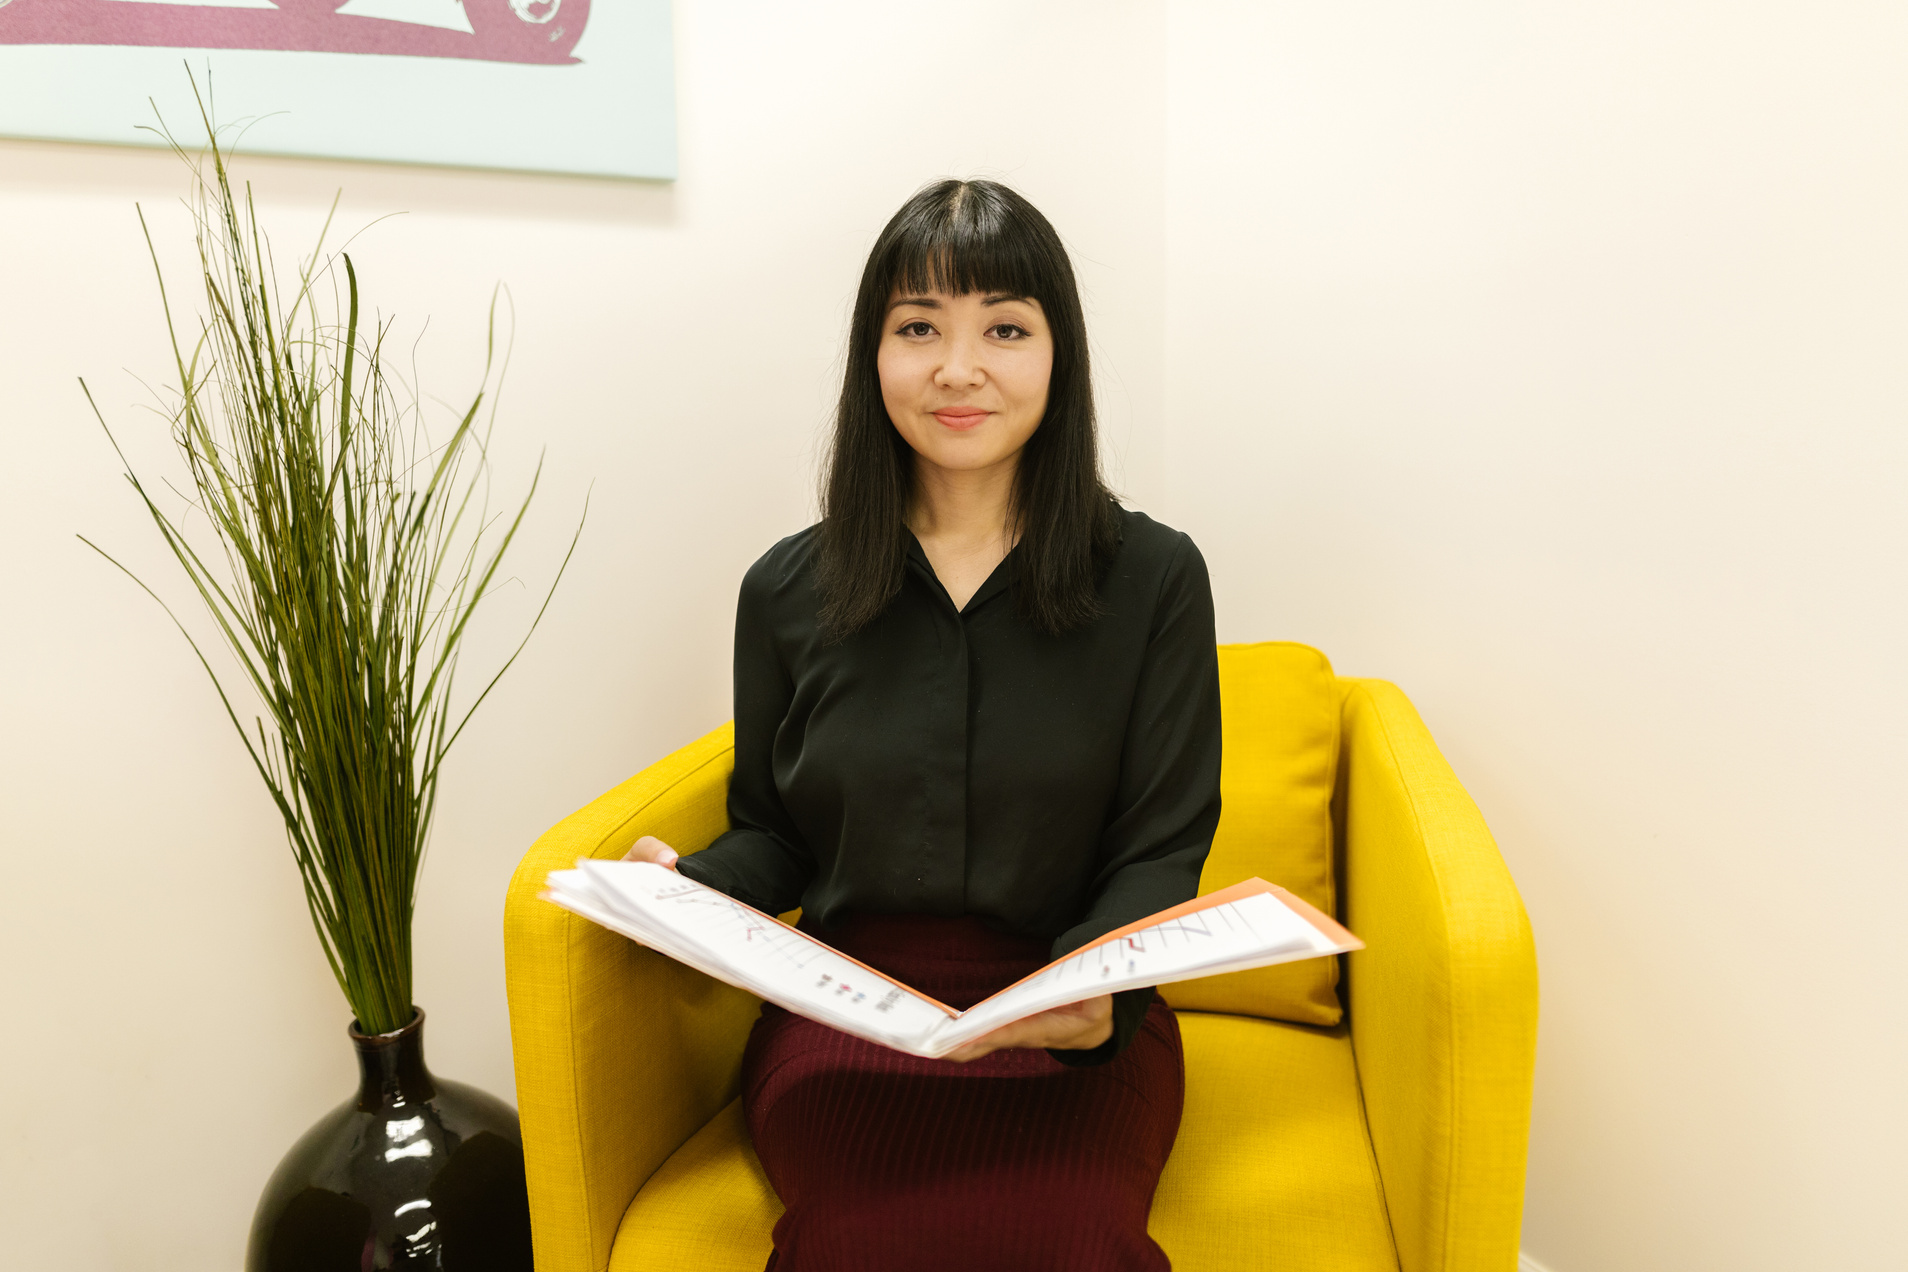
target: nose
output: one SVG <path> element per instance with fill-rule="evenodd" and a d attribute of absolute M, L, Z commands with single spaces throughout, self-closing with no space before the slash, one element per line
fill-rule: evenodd
<path fill-rule="evenodd" d="M 986 381 L 987 375 L 984 363 L 984 347 L 977 335 L 961 334 L 947 340 L 943 345 L 945 356 L 935 372 L 934 381 L 938 388 L 957 390 L 978 387 Z"/>

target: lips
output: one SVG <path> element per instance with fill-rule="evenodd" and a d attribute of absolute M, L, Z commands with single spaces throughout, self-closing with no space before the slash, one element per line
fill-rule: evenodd
<path fill-rule="evenodd" d="M 936 419 L 946 427 L 957 430 L 971 429 L 981 424 L 991 413 L 987 411 L 969 407 L 952 407 L 933 412 Z"/>

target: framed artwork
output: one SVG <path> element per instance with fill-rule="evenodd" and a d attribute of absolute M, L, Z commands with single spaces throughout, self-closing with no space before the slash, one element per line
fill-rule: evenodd
<path fill-rule="evenodd" d="M 673 64 L 668 0 L 511 0 L 0 0 L 0 135 L 154 146 L 154 109 L 189 149 L 202 132 L 186 69 L 211 86 L 218 123 L 245 127 L 240 149 L 251 152 L 660 179 L 676 175 Z"/>

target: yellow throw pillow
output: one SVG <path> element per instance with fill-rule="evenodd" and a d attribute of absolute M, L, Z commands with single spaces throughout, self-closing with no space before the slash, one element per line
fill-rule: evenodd
<path fill-rule="evenodd" d="M 1327 914 L 1336 914 L 1331 806 L 1340 739 L 1340 715 L 1335 677 L 1327 658 L 1315 649 L 1288 641 L 1222 646 L 1218 648 L 1223 730 L 1222 817 L 1200 883 L 1201 896 L 1254 876 L 1285 887 Z M 1232 1013 L 1329 1026 L 1343 1017 L 1337 994 L 1338 959 L 1315 959 L 1175 984 L 1161 990 L 1173 1008 Z"/>

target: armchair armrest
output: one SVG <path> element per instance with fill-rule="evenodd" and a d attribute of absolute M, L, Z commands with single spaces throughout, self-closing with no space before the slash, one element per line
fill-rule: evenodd
<path fill-rule="evenodd" d="M 548 873 L 587 857 L 620 857 L 641 835 L 654 834 L 684 853 L 700 850 L 727 827 L 726 792 L 733 761 L 733 729 L 728 724 L 645 770 L 553 827 L 528 851 L 513 876 L 505 905 L 505 949 L 509 1011 L 538 1272 L 597 1272 L 606 1267 L 618 1224 L 637 1190 L 672 1153 L 735 1096 L 742 1052 L 759 1001 L 537 898 Z"/>
<path fill-rule="evenodd" d="M 1348 924 L 1369 946 L 1349 960 L 1350 1027 L 1371 1134 L 1403 1272 L 1511 1272 L 1517 1265 L 1538 1006 L 1535 949 L 1521 900 L 1484 821 L 1404 694 L 1386 681 L 1342 680 L 1342 807 Z"/>

